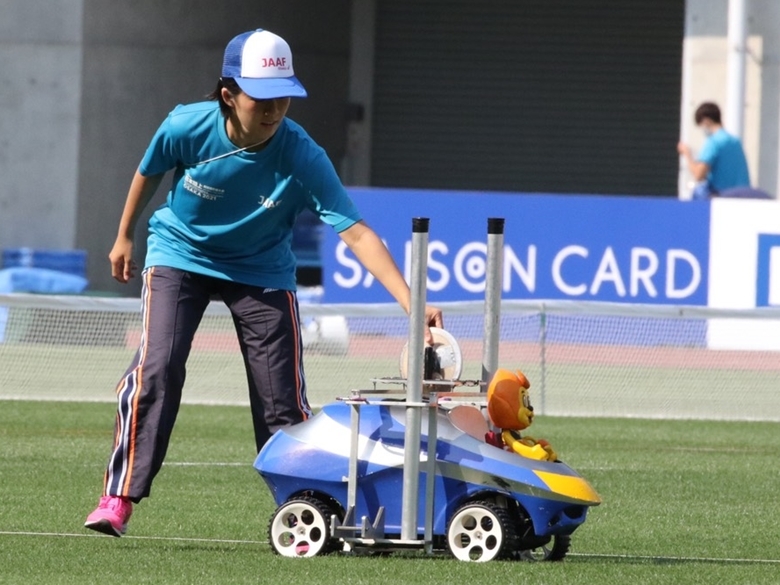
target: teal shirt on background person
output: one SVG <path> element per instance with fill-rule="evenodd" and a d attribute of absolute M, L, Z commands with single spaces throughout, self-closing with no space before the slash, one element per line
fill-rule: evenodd
<path fill-rule="evenodd" d="M 296 260 L 291 248 L 293 225 L 297 216 L 307 207 L 339 233 L 362 219 L 325 153 L 297 123 L 285 118 L 266 147 L 258 152 L 239 151 L 227 136 L 224 119 L 216 101 L 208 101 L 176 107 L 159 127 L 139 167 L 141 175 L 150 176 L 174 170 L 172 185 L 165 202 L 150 218 L 146 266 L 166 266 L 261 287 L 295 290 Z"/>
<path fill-rule="evenodd" d="M 718 131 L 709 136 L 697 158 L 697 160 L 708 165 L 710 170 L 707 180 L 712 190 L 719 193 L 732 188 L 750 186 L 748 166 L 742 145 L 739 139 L 728 133 L 721 127 Z"/>

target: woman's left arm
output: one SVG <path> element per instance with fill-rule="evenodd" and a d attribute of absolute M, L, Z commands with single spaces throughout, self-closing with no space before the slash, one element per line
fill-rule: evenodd
<path fill-rule="evenodd" d="M 393 258 L 377 234 L 363 221 L 359 221 L 338 234 L 361 263 L 387 290 L 396 300 L 408 315 L 411 308 L 411 295 L 410 290 Z M 425 318 L 427 326 L 443 327 L 443 319 L 441 310 L 426 304 L 425 313 Z M 433 338 L 430 332 L 426 327 L 426 340 L 429 344 L 433 344 Z"/>

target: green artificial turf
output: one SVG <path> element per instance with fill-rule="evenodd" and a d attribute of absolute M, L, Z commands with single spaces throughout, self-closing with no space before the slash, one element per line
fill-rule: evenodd
<path fill-rule="evenodd" d="M 571 554 L 562 563 L 498 562 L 466 564 L 443 555 L 431 558 L 416 554 L 375 557 L 334 555 L 309 559 L 288 559 L 275 556 L 266 542 L 267 521 L 275 506 L 263 482 L 252 468 L 254 448 L 248 407 L 183 406 L 165 465 L 155 483 L 152 497 L 137 505 L 127 536 L 119 539 L 95 535 L 82 528 L 85 517 L 97 503 L 112 436 L 113 405 L 102 403 L 0 401 L 0 583 L 162 583 L 430 584 L 442 583 L 619 585 L 653 583 L 686 584 L 766 584 L 780 582 L 780 499 L 777 488 L 780 423 L 762 423 L 537 417 L 533 435 L 547 438 L 566 461 L 588 479 L 605 500 L 573 535 Z"/>

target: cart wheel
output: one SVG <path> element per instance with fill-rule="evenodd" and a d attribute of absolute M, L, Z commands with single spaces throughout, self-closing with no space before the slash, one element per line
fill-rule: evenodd
<path fill-rule="evenodd" d="M 519 551 L 519 558 L 522 560 L 537 561 L 562 561 L 570 549 L 571 537 L 567 535 L 563 536 L 558 536 L 554 536 L 550 543 L 533 549 L 528 549 Z"/>
<path fill-rule="evenodd" d="M 268 531 L 269 541 L 274 552 L 287 557 L 311 557 L 321 554 L 331 552 L 335 543 L 330 536 L 330 519 L 332 512 L 328 506 L 318 499 L 310 497 L 299 497 L 286 502 L 278 508 L 271 517 Z"/>
<path fill-rule="evenodd" d="M 447 531 L 447 545 L 454 557 L 462 561 L 485 562 L 499 558 L 508 558 L 516 548 L 518 539 L 515 527 L 506 509 L 488 501 L 468 503 L 459 508 L 450 521 Z"/>

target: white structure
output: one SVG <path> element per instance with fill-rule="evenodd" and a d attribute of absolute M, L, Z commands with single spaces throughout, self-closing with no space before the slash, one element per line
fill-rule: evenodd
<path fill-rule="evenodd" d="M 681 113 L 681 138 L 697 151 L 702 146 L 704 137 L 695 126 L 693 114 L 700 102 L 713 101 L 719 104 L 724 114 L 724 127 L 731 133 L 742 137 L 753 186 L 773 194 L 780 193 L 780 146 L 780 3 L 775 0 L 686 0 Z M 679 186 L 681 199 L 690 195 L 689 178 L 685 166 L 681 164 Z"/>

